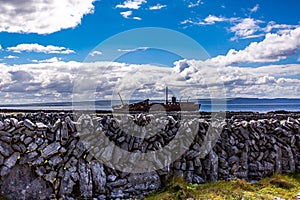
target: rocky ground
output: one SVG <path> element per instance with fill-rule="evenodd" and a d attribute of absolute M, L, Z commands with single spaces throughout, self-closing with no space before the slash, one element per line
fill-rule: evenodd
<path fill-rule="evenodd" d="M 141 198 L 163 187 L 172 176 L 176 175 L 182 177 L 189 182 L 199 184 L 212 181 L 222 180 L 243 179 L 249 182 L 254 182 L 275 173 L 287 173 L 300 172 L 300 117 L 298 113 L 277 112 L 264 114 L 254 113 L 224 113 L 224 115 L 216 115 L 209 113 L 191 116 L 141 114 L 113 116 L 109 114 L 92 115 L 51 112 L 47 113 L 37 113 L 7 114 L 0 115 L 0 160 L 1 194 L 11 199 L 52 199 L 56 198 L 71 199 L 81 198 L 86 199 L 116 199 Z M 140 162 L 139 155 L 148 155 L 144 158 L 145 163 Z M 162 154 L 152 153 L 162 151 Z"/>

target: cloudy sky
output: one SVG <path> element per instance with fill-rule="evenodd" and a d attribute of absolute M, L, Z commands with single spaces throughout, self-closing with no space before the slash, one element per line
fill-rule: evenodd
<path fill-rule="evenodd" d="M 151 97 L 162 98 L 165 85 L 170 86 L 178 96 L 192 96 L 196 98 L 223 97 L 300 98 L 300 2 L 296 0 L 276 0 L 272 1 L 260 0 L 237 1 L 233 0 L 122 0 L 113 1 L 105 0 L 29 0 L 25 1 L 15 0 L 0 0 L 0 97 L 3 103 L 15 103 L 69 101 L 74 97 L 80 99 L 88 98 L 111 99 L 119 92 L 127 98 L 138 97 L 142 98 Z"/>

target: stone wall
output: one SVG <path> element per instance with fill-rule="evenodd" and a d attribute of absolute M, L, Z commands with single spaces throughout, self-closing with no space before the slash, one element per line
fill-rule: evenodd
<path fill-rule="evenodd" d="M 287 173 L 300 172 L 300 118 L 290 117 L 277 119 L 273 115 L 267 119 L 247 120 L 234 117 L 224 120 L 220 120 L 215 125 L 221 130 L 215 143 L 209 143 L 213 147 L 203 148 L 205 139 L 212 124 L 210 120 L 197 117 L 191 120 L 179 120 L 174 116 L 160 116 L 156 118 L 152 115 L 126 115 L 113 117 L 109 115 L 93 116 L 87 115 L 75 116 L 63 113 L 31 113 L 33 114 L 0 115 L 0 160 L 1 194 L 11 199 L 52 199 L 56 198 L 71 199 L 81 198 L 86 199 L 94 198 L 99 199 L 115 199 L 142 198 L 152 192 L 160 189 L 170 177 L 176 175 L 184 177 L 187 181 L 200 184 L 205 182 L 240 178 L 251 182 L 276 173 Z M 134 169 L 140 163 L 132 163 L 130 159 L 116 153 L 112 146 L 109 153 L 104 154 L 101 147 L 107 147 L 107 141 L 98 135 L 104 136 L 120 148 L 129 152 L 145 153 L 158 150 L 169 144 L 176 136 L 181 126 L 187 133 L 197 127 L 197 134 L 189 144 L 182 142 L 182 149 L 186 148 L 186 152 L 169 165 L 159 170 L 136 173 L 131 173 L 117 169 L 106 163 L 104 158 L 118 160 L 128 159 L 126 167 Z M 125 130 L 139 133 L 143 132 L 144 136 L 151 131 L 156 133 L 148 137 L 141 138 L 131 134 L 127 134 Z M 155 125 L 149 131 L 146 124 L 155 121 Z M 165 158 L 157 159 L 156 162 L 163 162 Z M 90 144 L 86 145 L 87 140 Z"/>

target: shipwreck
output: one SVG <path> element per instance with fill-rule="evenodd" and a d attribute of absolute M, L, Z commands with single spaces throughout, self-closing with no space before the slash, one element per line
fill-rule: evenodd
<path fill-rule="evenodd" d="M 185 102 L 177 101 L 177 98 L 173 95 L 170 102 L 169 100 L 168 93 L 168 87 L 166 87 L 166 95 L 165 102 L 152 102 L 148 99 L 139 102 L 128 104 L 123 102 L 121 95 L 119 94 L 120 99 L 122 103 L 121 105 L 113 106 L 113 111 L 118 112 L 140 113 L 146 113 L 151 111 L 155 112 L 164 111 L 169 113 L 170 112 L 197 112 L 200 110 L 201 104 L 197 104 L 194 102 L 188 102 L 190 101 Z"/>

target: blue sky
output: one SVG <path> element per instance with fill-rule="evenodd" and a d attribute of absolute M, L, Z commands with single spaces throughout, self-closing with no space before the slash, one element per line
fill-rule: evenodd
<path fill-rule="evenodd" d="M 107 88 L 99 89 L 99 98 L 109 98 L 115 84 L 113 75 L 119 77 L 119 73 L 124 65 L 131 69 L 132 65 L 141 64 L 142 67 L 147 64 L 168 67 L 178 72 L 190 84 L 200 84 L 201 81 L 196 78 L 197 74 L 206 74 L 200 71 L 201 66 L 206 65 L 221 73 L 218 77 L 224 86 L 224 97 L 261 97 L 265 98 L 284 97 L 300 97 L 300 41 L 300 2 L 296 0 L 276 0 L 272 1 L 260 0 L 237 1 L 229 0 L 175 0 L 171 1 L 163 0 L 123 0 L 113 1 L 103 0 L 93 1 L 67 0 L 62 2 L 58 0 L 49 1 L 39 0 L 20 1 L 16 0 L 8 1 L 0 0 L 0 66 L 3 70 L 0 79 L 1 96 L 8 102 L 17 97 L 26 101 L 58 101 L 71 99 L 74 90 L 75 68 L 86 61 L 98 62 L 110 61 L 110 52 L 123 52 L 122 56 L 114 61 L 116 66 L 112 67 L 110 72 L 106 72 L 105 77 L 109 82 Z M 128 46 L 125 40 L 117 42 L 110 46 L 103 49 L 102 42 L 117 34 L 130 30 L 145 27 L 151 27 L 164 28 L 175 31 L 192 39 L 203 47 L 203 55 L 193 54 L 194 48 L 185 49 L 190 56 L 186 58 L 160 49 L 147 46 Z M 179 85 L 178 81 L 164 80 Z M 162 40 L 157 46 L 167 42 Z M 168 44 L 171 48 L 177 44 Z M 173 62 L 182 59 L 187 59 L 179 62 Z M 193 94 L 201 93 L 200 89 Z M 207 86 L 211 80 L 206 80 Z"/>

